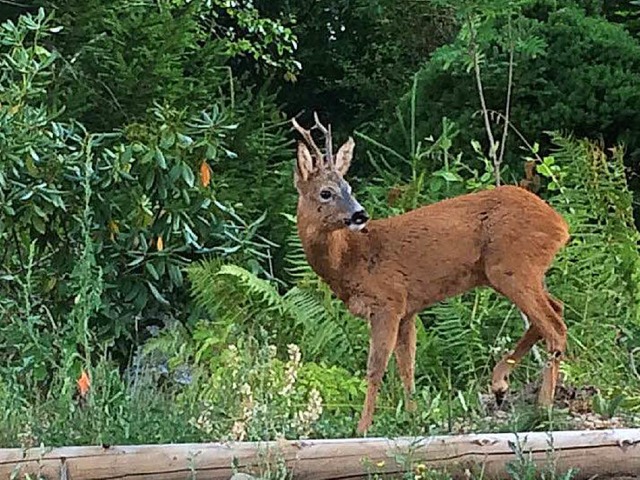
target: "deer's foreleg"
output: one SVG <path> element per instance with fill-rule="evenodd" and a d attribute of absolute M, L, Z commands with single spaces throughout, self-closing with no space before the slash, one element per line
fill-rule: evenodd
<path fill-rule="evenodd" d="M 401 315 L 389 312 L 374 312 L 370 318 L 370 344 L 367 369 L 367 390 L 364 405 L 359 423 L 357 429 L 358 433 L 363 433 L 369 428 L 372 422 L 376 400 L 391 353 L 396 345 Z"/>
<path fill-rule="evenodd" d="M 395 349 L 397 368 L 403 384 L 405 397 L 405 407 L 407 411 L 414 411 L 416 407 L 412 399 L 414 391 L 414 376 L 415 364 L 416 342 L 416 320 L 415 316 L 409 316 L 403 318 L 400 323 Z"/>

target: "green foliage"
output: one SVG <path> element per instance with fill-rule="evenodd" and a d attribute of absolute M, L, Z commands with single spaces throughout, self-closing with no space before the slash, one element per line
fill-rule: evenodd
<path fill-rule="evenodd" d="M 632 213 L 632 198 L 624 173 L 623 150 L 618 148 L 607 154 L 601 145 L 554 135 L 554 142 L 558 147 L 552 156 L 562 172 L 559 180 L 560 184 L 550 200 L 564 215 L 570 225 L 571 241 L 560 257 L 549 278 L 554 292 L 565 301 L 565 317 L 571 333 L 569 339 L 572 361 L 565 365 L 567 379 L 574 382 L 599 382 L 600 374 L 590 375 L 588 366 L 598 366 L 595 372 L 607 371 L 610 392 L 628 392 L 635 397 L 634 386 L 628 389 L 624 386 L 634 384 L 637 378 L 628 368 L 628 359 L 638 345 L 639 305 L 638 279 L 640 274 L 640 260 L 637 249 L 639 234 L 634 225 Z M 591 339 L 595 344 L 586 343 L 584 339 Z"/>
<path fill-rule="evenodd" d="M 67 106 L 69 114 L 95 130 L 108 130 L 145 118 L 155 102 L 186 106 L 192 111 L 209 108 L 211 99 L 220 95 L 220 86 L 231 81 L 231 64 L 249 55 L 251 65 L 264 72 L 283 71 L 292 78 L 299 71 L 299 64 L 292 58 L 296 43 L 295 35 L 278 20 L 263 17 L 250 1 L 237 6 L 226 0 L 163 0 L 156 2 L 98 1 L 51 1 L 46 3 L 56 8 L 64 29 L 57 46 L 67 60 L 61 67 L 57 80 L 56 101 Z M 252 68 L 235 68 L 240 74 Z"/>
<path fill-rule="evenodd" d="M 603 2 L 602 9 L 604 14 L 611 20 L 623 24 L 628 30 L 632 34 L 637 38 L 640 34 L 640 4 L 635 0 L 612 0 Z"/>
<path fill-rule="evenodd" d="M 302 65 L 302 70 L 296 83 L 283 89 L 282 97 L 287 103 L 290 114 L 296 114 L 301 110 L 326 110 L 337 131 L 348 131 L 364 122 L 376 123 L 384 113 L 391 111 L 397 97 L 407 86 L 414 71 L 433 51 L 452 35 L 452 20 L 447 12 L 434 7 L 430 1 L 401 3 L 391 0 L 326 0 L 311 2 L 300 0 L 290 0 L 286 2 L 261 1 L 265 11 L 277 12 L 281 10 L 297 19 L 293 29 L 299 40 L 298 58 Z"/>
<path fill-rule="evenodd" d="M 3 265 L 10 281 L 24 271 L 25 252 L 35 240 L 39 262 L 32 275 L 44 302 L 48 304 L 54 318 L 64 317 L 74 296 L 68 286 L 77 274 L 73 259 L 85 256 L 81 240 L 90 234 L 104 285 L 99 311 L 85 327 L 94 328 L 100 340 L 110 342 L 136 335 L 139 327 L 173 315 L 182 316 L 186 299 L 182 268 L 199 256 L 213 252 L 249 261 L 259 271 L 263 260 L 267 264 L 274 244 L 258 234 L 265 217 L 258 214 L 259 197 L 246 196 L 247 205 L 229 206 L 229 200 L 217 200 L 218 192 L 244 174 L 227 170 L 228 162 L 238 162 L 256 152 L 262 159 L 285 146 L 276 129 L 251 143 L 256 132 L 247 133 L 239 116 L 245 114 L 244 107 L 234 111 L 234 102 L 221 97 L 210 108 L 196 113 L 166 105 L 154 104 L 147 122 L 129 124 L 120 132 L 96 136 L 76 122 L 55 122 L 44 93 L 51 84 L 56 55 L 42 46 L 43 39 L 58 28 L 49 26 L 42 12 L 38 17 L 22 16 L 18 24 L 4 23 L 1 35 L 4 49 L 0 125 L 0 144 L 4 153 L 0 165 L 0 197 L 4 214 L 0 222 Z M 267 99 L 261 98 L 263 108 L 255 110 L 265 130 L 274 116 Z M 228 145 L 246 141 L 241 158 Z M 258 218 L 250 223 L 236 212 L 243 209 Z M 267 170 L 267 163 L 256 163 L 255 167 Z M 7 293 L 13 291 L 11 282 L 4 287 Z"/>
<path fill-rule="evenodd" d="M 416 117 L 416 129 L 418 139 L 437 130 L 441 117 L 448 116 L 462 130 L 454 145 L 472 155 L 470 140 L 486 138 L 473 66 L 473 56 L 477 52 L 484 97 L 491 116 L 498 125 L 492 124 L 495 130 L 502 131 L 508 87 L 509 56 L 513 53 L 513 78 L 510 114 L 511 124 L 530 142 L 546 130 L 552 128 L 594 138 L 603 137 L 607 144 L 626 142 L 629 150 L 628 162 L 636 165 L 638 152 L 636 126 L 640 124 L 637 92 L 640 67 L 640 45 L 622 28 L 598 16 L 588 16 L 582 9 L 568 5 L 561 9 L 537 1 L 508 2 L 511 8 L 499 9 L 500 5 L 492 3 L 475 10 L 460 10 L 467 17 L 455 42 L 438 50 L 418 75 Z M 526 147 L 515 132 L 509 131 L 507 157 L 511 166 L 517 168 L 519 161 L 518 147 Z M 410 139 L 396 128 L 388 135 L 391 145 L 397 145 L 399 137 L 407 145 Z M 402 111 L 409 111 L 410 94 L 399 104 Z"/>
<path fill-rule="evenodd" d="M 200 416 L 189 421 L 207 437 L 241 440 L 273 439 L 281 436 L 292 437 L 312 435 L 315 430 L 325 428 L 326 418 L 352 411 L 364 398 L 364 380 L 354 378 L 346 370 L 304 360 L 296 344 L 286 345 L 286 360 L 279 359 L 278 347 L 255 340 L 259 333 L 254 336 L 238 335 L 235 343 L 227 344 L 215 336 L 210 323 L 204 322 L 196 328 L 190 347 L 176 355 L 165 338 L 173 333 L 168 331 L 148 343 L 142 358 L 143 363 L 153 362 L 153 358 L 164 358 L 170 371 L 186 367 L 190 371 L 188 384 L 178 398 L 181 403 L 197 399 Z"/>
<path fill-rule="evenodd" d="M 249 56 L 258 69 L 270 71 L 276 69 L 285 70 L 284 78 L 289 81 L 295 81 L 297 72 L 302 68 L 300 63 L 292 58 L 297 47 L 297 38 L 290 28 L 283 23 L 292 23 L 295 19 L 280 17 L 274 19 L 263 16 L 262 12 L 254 4 L 252 0 L 240 3 L 228 0 L 207 0 L 200 2 L 200 21 L 209 28 L 209 34 L 222 39 L 226 51 L 233 57 L 242 56 Z M 184 0 L 173 0 L 177 3 L 190 3 Z"/>
<path fill-rule="evenodd" d="M 460 132 L 446 116 L 442 118 L 441 131 L 437 139 L 432 135 L 422 137 L 418 132 L 417 116 L 418 96 L 418 78 L 415 76 L 410 98 L 410 110 L 405 116 L 399 111 L 397 115 L 397 128 L 407 140 L 406 144 L 395 150 L 392 145 L 385 145 L 361 132 L 355 134 L 366 141 L 371 150 L 367 152 L 376 176 L 371 179 L 364 193 L 367 204 L 375 204 L 373 208 L 369 207 L 375 216 L 401 213 L 425 203 L 430 203 L 471 191 L 480 190 L 492 185 L 495 173 L 492 165 L 482 153 L 478 141 L 472 143 L 481 168 L 473 168 L 463 161 L 462 154 L 453 152 L 452 147 Z M 404 180 L 406 175 L 411 179 L 408 183 Z M 383 197 L 386 201 L 381 203 Z"/>
<path fill-rule="evenodd" d="M 545 464 L 542 469 L 532 461 L 531 454 L 525 451 L 525 445 L 519 439 L 511 445 L 513 451 L 516 457 L 515 461 L 509 463 L 507 467 L 507 471 L 510 477 L 514 480 L 532 480 L 540 478 L 552 480 L 572 480 L 579 472 L 579 468 L 571 468 L 563 473 L 559 472 L 554 457 L 554 445 L 551 437 L 548 442 L 549 447 Z"/>
<path fill-rule="evenodd" d="M 195 303 L 218 322 L 217 331 L 237 331 L 256 334 L 258 329 L 264 329 L 270 333 L 274 342 L 278 344 L 297 343 L 310 361 L 341 365 L 347 367 L 352 366 L 351 360 L 354 355 L 364 359 L 366 355 L 366 328 L 364 322 L 354 322 L 341 302 L 332 298 L 327 286 L 321 285 L 316 275 L 309 270 L 299 271 L 297 284 L 281 295 L 275 283 L 261 278 L 237 265 L 221 265 L 215 261 L 199 263 L 189 268 L 189 278 L 193 287 Z M 290 245 L 291 251 L 302 252 L 298 241 Z M 220 337 L 220 341 L 226 341 L 226 337 Z"/>

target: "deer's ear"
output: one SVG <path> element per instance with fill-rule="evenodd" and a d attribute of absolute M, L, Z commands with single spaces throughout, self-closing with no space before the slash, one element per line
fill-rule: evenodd
<path fill-rule="evenodd" d="M 295 172 L 296 182 L 298 178 L 306 182 L 310 176 L 313 172 L 315 168 L 312 156 L 309 150 L 305 144 L 299 141 L 297 151 L 297 158 Z"/>
<path fill-rule="evenodd" d="M 348 137 L 350 138 L 341 146 L 336 155 L 335 162 L 335 167 L 338 172 L 343 176 L 346 174 L 351 164 L 353 153 L 355 147 L 355 143 L 352 137 Z"/>

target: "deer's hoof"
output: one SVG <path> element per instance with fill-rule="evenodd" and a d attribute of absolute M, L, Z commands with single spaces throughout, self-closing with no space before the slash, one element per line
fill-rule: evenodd
<path fill-rule="evenodd" d="M 507 375 L 502 376 L 494 379 L 491 386 L 491 389 L 495 397 L 496 404 L 499 408 L 502 405 L 509 387 L 507 380 Z"/>
<path fill-rule="evenodd" d="M 503 405 L 504 400 L 506 396 L 507 390 L 505 389 L 503 390 L 494 391 L 495 401 L 497 406 L 500 407 Z"/>
<path fill-rule="evenodd" d="M 417 405 L 415 401 L 410 399 L 407 399 L 405 403 L 405 410 L 408 412 L 412 413 L 416 411 L 417 409 Z"/>

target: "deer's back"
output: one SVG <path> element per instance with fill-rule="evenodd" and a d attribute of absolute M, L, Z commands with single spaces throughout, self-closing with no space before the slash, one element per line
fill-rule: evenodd
<path fill-rule="evenodd" d="M 369 228 L 370 259 L 367 271 L 370 283 L 399 282 L 406 288 L 408 309 L 418 311 L 433 303 L 486 283 L 486 262 L 509 261 L 517 268 L 533 262 L 545 270 L 557 252 L 568 239 L 568 227 L 563 218 L 539 197 L 519 187 L 503 186 L 495 189 L 459 196 L 419 208 L 401 215 L 371 222 Z"/>

